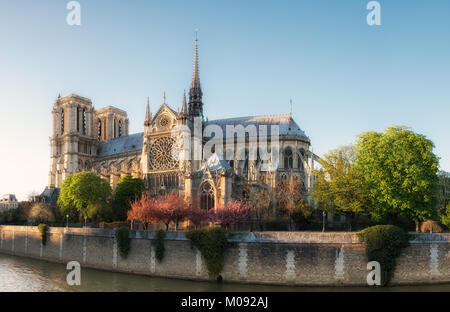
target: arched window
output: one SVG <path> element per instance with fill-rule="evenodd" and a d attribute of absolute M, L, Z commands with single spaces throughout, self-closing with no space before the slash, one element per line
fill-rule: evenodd
<path fill-rule="evenodd" d="M 303 171 L 304 171 L 303 163 L 302 158 L 300 154 L 298 154 L 297 157 L 297 166 L 298 170 Z"/>
<path fill-rule="evenodd" d="M 298 151 L 297 156 L 297 167 L 299 171 L 304 171 L 304 162 L 306 154 L 305 155 L 305 150 L 302 148 L 301 147 Z"/>
<path fill-rule="evenodd" d="M 98 137 L 101 141 L 102 135 L 102 123 L 100 119 L 98 119 Z"/>
<path fill-rule="evenodd" d="M 65 126 L 64 124 L 65 122 L 64 117 L 65 119 L 64 113 L 64 109 L 62 109 L 61 114 L 61 134 L 64 134 L 64 126 Z"/>
<path fill-rule="evenodd" d="M 116 138 L 116 119 L 114 119 L 113 126 L 113 137 Z"/>
<path fill-rule="evenodd" d="M 77 128 L 77 132 L 81 131 L 80 130 L 80 110 L 78 106 L 77 109 L 77 122 L 76 120 Z"/>
<path fill-rule="evenodd" d="M 291 148 L 287 147 L 284 151 L 284 168 L 287 169 L 292 169 L 293 167 L 293 154 Z"/>
<path fill-rule="evenodd" d="M 87 110 L 83 109 L 82 118 L 83 135 L 86 135 L 86 124 L 87 126 L 86 117 L 86 111 Z"/>
<path fill-rule="evenodd" d="M 201 209 L 210 210 L 210 209 L 214 209 L 215 205 L 215 197 L 214 190 L 211 184 L 207 182 L 202 185 L 201 190 Z"/>
<path fill-rule="evenodd" d="M 122 122 L 123 121 L 119 120 L 118 125 L 118 136 L 121 137 L 122 135 Z"/>

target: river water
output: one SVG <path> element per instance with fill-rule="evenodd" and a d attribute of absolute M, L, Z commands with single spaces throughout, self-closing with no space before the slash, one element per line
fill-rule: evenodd
<path fill-rule="evenodd" d="M 213 291 L 223 292 L 238 291 L 259 291 L 264 292 L 269 291 L 280 292 L 305 291 L 313 292 L 318 291 L 433 291 L 445 291 L 450 292 L 450 285 L 416 286 L 402 286 L 382 288 L 356 287 L 297 287 L 250 285 L 189 281 L 164 278 L 159 278 L 120 273 L 116 273 L 98 270 L 81 268 L 81 286 L 69 286 L 66 282 L 67 271 L 65 265 L 32 259 L 0 254 L 0 292 L 21 292 L 25 291 L 40 292 L 83 291 L 87 292 L 104 291 L 131 291 L 140 292 L 144 291 L 153 292 L 163 291 L 167 292 L 178 291 L 198 292 Z"/>

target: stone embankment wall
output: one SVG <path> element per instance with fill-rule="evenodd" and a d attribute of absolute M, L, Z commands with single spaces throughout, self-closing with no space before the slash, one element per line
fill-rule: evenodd
<path fill-rule="evenodd" d="M 355 233 L 281 232 L 254 232 L 250 233 L 234 233 L 232 239 L 236 244 L 226 252 L 225 265 L 221 275 L 226 282 L 290 285 L 325 285 L 348 286 L 365 285 L 368 272 L 364 245 L 360 243 Z M 152 241 L 155 232 L 131 231 L 131 251 L 126 259 L 121 258 L 114 235 L 114 230 L 100 229 L 62 228 L 50 228 L 47 244 L 42 247 L 40 235 L 37 227 L 15 226 L 0 226 L 0 252 L 10 254 L 64 263 L 75 260 L 84 267 L 154 276 L 199 280 L 209 280 L 205 262 L 198 250 L 191 248 L 190 242 L 183 232 L 167 232 L 165 242 L 165 256 L 161 263 L 157 262 Z M 392 284 L 403 284 L 450 283 L 450 233 L 444 234 L 419 234 L 397 260 L 397 267 Z"/>

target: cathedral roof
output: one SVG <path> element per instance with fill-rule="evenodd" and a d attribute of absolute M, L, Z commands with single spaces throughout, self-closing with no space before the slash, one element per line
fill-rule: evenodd
<path fill-rule="evenodd" d="M 236 125 L 241 125 L 245 127 L 252 124 L 256 126 L 259 131 L 259 125 L 267 125 L 267 135 L 270 136 L 271 132 L 271 125 L 279 125 L 279 135 L 288 135 L 299 136 L 309 141 L 309 139 L 304 132 L 292 118 L 290 114 L 282 114 L 280 115 L 270 115 L 254 116 L 242 117 L 223 119 L 208 121 L 206 125 L 217 125 L 221 127 L 225 138 L 226 134 L 226 126 L 229 125 L 238 126 Z"/>
<path fill-rule="evenodd" d="M 99 157 L 106 157 L 126 153 L 142 150 L 143 142 L 143 133 L 130 134 L 131 135 L 118 138 L 107 141 L 101 142 L 99 145 L 97 155 Z"/>

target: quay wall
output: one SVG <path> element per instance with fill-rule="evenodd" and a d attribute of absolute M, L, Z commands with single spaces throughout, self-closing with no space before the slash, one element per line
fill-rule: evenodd
<path fill-rule="evenodd" d="M 235 244 L 225 253 L 225 264 L 221 276 L 225 282 L 310 286 L 365 286 L 368 272 L 365 246 L 359 242 L 356 233 L 342 232 L 247 232 L 233 234 L 231 239 Z M 128 256 L 124 259 L 120 256 L 113 230 L 105 229 L 75 228 L 49 228 L 47 243 L 44 247 L 37 227 L 25 226 L 0 226 L 0 253 L 4 253 L 62 263 L 78 261 L 82 267 L 153 276 L 197 280 L 209 280 L 205 261 L 198 250 L 192 247 L 184 232 L 166 232 L 164 258 L 161 263 L 157 261 L 152 243 L 155 233 L 144 231 L 130 231 L 131 247 Z M 450 232 L 441 234 L 418 234 L 397 260 L 397 267 L 392 281 L 393 285 L 412 284 L 450 283 Z"/>

